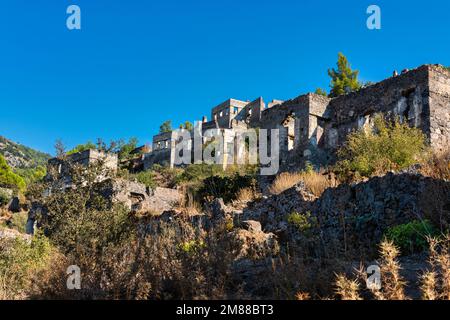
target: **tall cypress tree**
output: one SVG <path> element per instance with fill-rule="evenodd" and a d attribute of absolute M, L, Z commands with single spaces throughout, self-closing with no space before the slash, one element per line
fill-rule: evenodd
<path fill-rule="evenodd" d="M 353 71 L 346 57 L 340 52 L 338 55 L 337 69 L 329 69 L 328 74 L 331 78 L 331 85 L 330 83 L 331 90 L 329 96 L 334 97 L 344 94 L 359 90 L 362 86 L 358 80 L 359 71 L 357 70 Z"/>

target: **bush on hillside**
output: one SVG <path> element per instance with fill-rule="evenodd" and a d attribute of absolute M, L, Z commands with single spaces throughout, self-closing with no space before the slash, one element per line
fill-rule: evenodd
<path fill-rule="evenodd" d="M 135 181 L 137 181 L 152 189 L 153 189 L 157 186 L 157 182 L 155 180 L 155 173 L 152 171 L 142 171 L 132 176 L 137 180 Z"/>
<path fill-rule="evenodd" d="M 14 170 L 16 174 L 23 178 L 27 186 L 28 186 L 33 183 L 41 180 L 45 177 L 46 173 L 46 168 L 43 166 L 39 166 L 35 168 L 17 168 Z"/>
<path fill-rule="evenodd" d="M 31 282 L 35 273 L 49 266 L 50 259 L 53 249 L 48 239 L 44 236 L 39 234 L 32 238 L 31 243 L 25 240 L 19 238 L 13 239 L 4 238 L 0 240 L 0 300 L 23 298 L 25 293 L 31 286 Z"/>
<path fill-rule="evenodd" d="M 418 252 L 421 252 L 427 248 L 428 244 L 427 237 L 435 236 L 437 232 L 433 225 L 427 220 L 415 220 L 408 223 L 395 226 L 388 229 L 385 234 L 386 238 L 394 243 L 401 250 L 402 254 L 406 254 Z"/>
<path fill-rule="evenodd" d="M 9 195 L 8 195 L 0 190 L 0 207 L 7 205 L 9 203 L 10 199 Z"/>
<path fill-rule="evenodd" d="M 0 186 L 3 186 L 15 188 L 21 191 L 25 189 L 26 185 L 24 180 L 19 175 L 15 174 L 12 170 L 8 165 L 4 157 L 0 155 Z"/>
<path fill-rule="evenodd" d="M 354 175 L 366 177 L 370 177 L 374 174 L 383 173 L 392 170 L 398 170 L 406 168 L 416 163 L 424 153 L 426 149 L 426 137 L 420 129 L 410 127 L 404 123 L 400 123 L 398 119 L 393 122 L 386 121 L 381 116 L 377 116 L 374 122 L 374 126 L 372 130 L 366 130 L 362 129 L 349 135 L 345 144 L 338 152 L 339 161 L 336 166 L 337 171 L 344 177 L 348 177 Z"/>
<path fill-rule="evenodd" d="M 244 176 L 237 174 L 231 176 L 212 176 L 205 179 L 202 186 L 199 190 L 198 193 L 202 201 L 208 201 L 217 198 L 222 198 L 225 203 L 229 203 L 237 199 L 239 195 L 241 190 L 247 188 L 251 188 L 256 189 L 256 181 L 254 177 L 249 175 Z"/>

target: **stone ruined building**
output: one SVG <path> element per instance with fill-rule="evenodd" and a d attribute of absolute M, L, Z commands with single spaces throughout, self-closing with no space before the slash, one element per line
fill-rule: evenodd
<path fill-rule="evenodd" d="M 101 194 L 110 204 L 121 203 L 133 213 L 144 212 L 158 214 L 171 209 L 182 200 L 182 196 L 178 190 L 158 187 L 152 189 L 139 182 L 131 181 L 119 178 L 115 176 L 119 165 L 117 154 L 106 153 L 92 149 L 84 151 L 69 155 L 62 158 L 53 158 L 48 161 L 46 181 L 49 182 L 50 187 L 45 192 L 44 196 L 48 196 L 55 191 L 68 190 L 74 188 L 71 176 L 71 167 L 78 165 L 82 167 L 87 167 L 100 164 L 100 168 L 95 182 Z M 47 214 L 46 208 L 40 203 L 34 201 L 29 212 L 26 227 L 27 234 L 33 234 L 37 217 L 42 214 Z"/>
<path fill-rule="evenodd" d="M 234 133 L 247 128 L 280 129 L 280 162 L 283 170 L 297 169 L 307 161 L 318 166 L 333 163 L 335 150 L 343 143 L 350 132 L 371 125 L 374 116 L 379 113 L 390 119 L 395 117 L 423 130 L 434 150 L 442 150 L 450 145 L 450 71 L 439 65 L 424 65 L 410 71 L 405 71 L 399 76 L 396 72 L 392 77 L 354 92 L 334 98 L 309 93 L 287 101 L 275 100 L 266 105 L 262 98 L 249 102 L 230 99 L 213 108 L 211 114 L 212 121 L 207 121 L 205 116 L 197 128 L 203 133 L 208 129 L 217 129 L 222 130 L 225 142 L 233 142 Z M 143 158 L 143 169 L 149 169 L 154 163 L 174 167 L 177 137 L 176 132 L 168 132 L 154 136 L 152 152 L 145 154 Z"/>

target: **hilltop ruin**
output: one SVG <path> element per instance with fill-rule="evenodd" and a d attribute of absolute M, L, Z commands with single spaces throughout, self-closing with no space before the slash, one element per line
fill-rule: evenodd
<path fill-rule="evenodd" d="M 330 98 L 312 93 L 305 94 L 287 101 L 274 100 L 266 105 L 262 97 L 250 102 L 230 99 L 211 109 L 211 121 L 204 116 L 202 121 L 198 122 L 195 129 L 203 134 L 210 129 L 221 130 L 225 143 L 221 152 L 225 154 L 229 152 L 227 144 L 237 138 L 235 133 L 247 129 L 279 129 L 280 161 L 283 169 L 298 168 L 307 161 L 317 166 L 333 163 L 336 149 L 343 143 L 350 132 L 371 125 L 376 114 L 382 114 L 385 118 L 392 119 L 396 117 L 401 121 L 421 129 L 425 133 L 432 148 L 440 151 L 450 144 L 450 71 L 439 65 L 424 65 L 412 70 L 405 70 L 400 75 L 396 72 L 389 78 L 351 93 L 334 98 Z M 153 137 L 152 151 L 142 157 L 142 169 L 148 169 L 157 164 L 175 167 L 176 142 L 178 138 L 177 131 L 160 133 Z"/>

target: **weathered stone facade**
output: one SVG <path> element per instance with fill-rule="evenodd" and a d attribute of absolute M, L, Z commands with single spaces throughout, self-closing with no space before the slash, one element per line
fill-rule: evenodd
<path fill-rule="evenodd" d="M 59 179 L 63 180 L 61 184 L 61 188 L 70 188 L 72 184 L 70 170 L 71 167 L 78 165 L 84 167 L 86 167 L 100 163 L 105 174 L 97 176 L 99 182 L 106 178 L 108 174 L 116 172 L 118 167 L 118 158 L 117 154 L 106 153 L 93 149 L 89 149 L 84 151 L 76 153 L 60 158 L 56 157 L 48 160 L 47 169 L 47 176 L 44 178 L 48 181 Z"/>
<path fill-rule="evenodd" d="M 266 105 L 261 97 L 252 102 L 247 102 L 231 99 L 212 109 L 212 121 L 207 122 L 205 118 L 199 125 L 202 133 L 209 129 L 232 130 L 224 135 L 231 136 L 244 128 L 279 129 L 280 162 L 284 169 L 297 168 L 306 161 L 320 166 L 334 161 L 334 151 L 345 142 L 347 135 L 351 132 L 371 125 L 375 115 L 380 114 L 389 119 L 397 118 L 424 131 L 433 149 L 440 150 L 448 147 L 450 142 L 450 71 L 440 65 L 424 65 L 416 69 L 392 77 L 354 92 L 331 99 L 320 95 L 310 93 L 284 102 L 276 100 Z M 146 169 L 156 163 L 174 166 L 176 132 L 160 134 L 154 138 L 154 151 L 146 155 Z M 224 148 L 223 153 L 228 152 Z"/>

